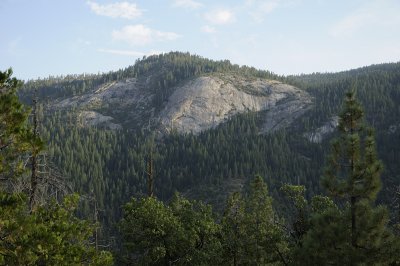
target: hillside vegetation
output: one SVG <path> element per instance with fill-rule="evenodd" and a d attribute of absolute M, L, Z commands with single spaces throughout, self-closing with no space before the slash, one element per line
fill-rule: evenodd
<path fill-rule="evenodd" d="M 132 198 L 147 194 L 147 183 L 148 161 L 151 156 L 154 167 L 154 193 L 161 201 L 168 202 L 177 190 L 189 198 L 212 203 L 217 210 L 223 210 L 229 193 L 247 186 L 255 175 L 261 175 L 268 188 L 277 214 L 287 217 L 289 208 L 280 188 L 285 184 L 305 185 L 305 201 L 325 191 L 319 184 L 330 149 L 330 140 L 338 134 L 337 130 L 323 134 L 319 142 L 310 141 L 308 136 L 339 115 L 347 91 L 354 90 L 365 111 L 365 119 L 375 130 L 379 158 L 383 161 L 382 189 L 377 202 L 388 204 L 393 214 L 392 224 L 397 222 L 395 196 L 400 179 L 400 63 L 377 65 L 344 72 L 281 77 L 269 72 L 233 65 L 228 61 L 214 61 L 184 53 L 176 52 L 144 58 L 128 68 L 106 74 L 57 77 L 27 82 L 21 91 L 21 99 L 28 104 L 37 90 L 38 104 L 41 137 L 47 141 L 48 158 L 72 186 L 73 190 L 87 196 L 94 197 L 99 210 L 98 218 L 102 225 L 102 239 L 107 240 L 116 232 L 116 222 L 122 218 L 122 205 Z M 296 89 L 308 102 L 298 115 L 293 116 L 299 109 L 290 109 L 294 104 L 293 98 L 285 97 L 276 104 L 287 109 L 261 109 L 235 113 L 209 129 L 193 133 L 179 131 L 171 127 L 167 134 L 160 130 L 159 119 L 176 91 L 189 86 L 199 78 L 219 78 L 224 77 L 267 83 L 273 81 Z M 116 94 L 106 101 L 90 102 L 90 110 L 112 118 L 111 122 L 122 127 L 110 130 L 109 124 L 85 126 L 87 120 L 78 120 L 83 111 L 87 111 L 88 105 L 82 105 L 92 94 L 111 83 Z M 79 215 L 83 217 L 93 217 L 93 200 L 82 200 Z M 278 117 L 283 125 L 275 130 L 265 130 L 265 122 Z M 118 84 L 133 84 L 135 89 L 126 93 L 119 90 Z M 132 104 L 123 105 L 118 102 L 123 98 L 133 100 Z M 60 104 L 67 100 L 77 102 L 62 108 Z M 140 92 L 142 101 L 136 102 L 136 91 Z M 253 87 L 249 87 L 248 93 L 254 93 Z"/>

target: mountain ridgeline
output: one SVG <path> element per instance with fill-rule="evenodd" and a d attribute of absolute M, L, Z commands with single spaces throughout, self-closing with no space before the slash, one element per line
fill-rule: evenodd
<path fill-rule="evenodd" d="M 390 205 L 394 202 L 395 188 L 400 185 L 400 63 L 376 65 L 339 73 L 315 74 L 284 77 L 249 67 L 234 65 L 227 61 L 214 61 L 186 53 L 174 52 L 142 58 L 126 69 L 104 74 L 52 77 L 26 82 L 19 95 L 28 105 L 35 94 L 39 102 L 38 109 L 42 137 L 48 141 L 47 152 L 52 162 L 76 191 L 83 195 L 93 195 L 98 205 L 104 234 L 112 234 L 115 224 L 121 217 L 121 206 L 132 197 L 146 194 L 149 157 L 153 163 L 154 193 L 160 200 L 169 201 L 176 190 L 188 197 L 211 203 L 218 211 L 222 209 L 229 194 L 242 188 L 256 175 L 264 176 L 278 213 L 285 214 L 285 205 L 280 189 L 286 183 L 304 185 L 306 189 L 306 199 L 321 192 L 320 180 L 332 137 L 336 135 L 337 117 L 347 91 L 353 89 L 364 108 L 367 122 L 375 128 L 379 158 L 384 162 L 383 191 L 378 197 L 380 201 Z M 80 214 L 87 218 L 92 216 L 92 201 L 82 200 Z"/>

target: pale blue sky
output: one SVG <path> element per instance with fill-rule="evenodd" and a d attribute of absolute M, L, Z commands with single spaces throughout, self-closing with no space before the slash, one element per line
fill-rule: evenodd
<path fill-rule="evenodd" d="M 154 53 L 174 51 L 185 51 L 213 59 L 228 59 L 232 62 L 269 70 L 279 74 L 291 74 L 345 70 L 371 64 L 400 61 L 400 0 L 232 0 L 228 1 L 208 0 L 0 0 L 0 22 L 2 26 L 0 37 L 0 71 L 13 66 L 15 76 L 22 79 L 29 79 L 64 74 L 97 73 L 126 67 L 133 64 L 137 58 Z"/>

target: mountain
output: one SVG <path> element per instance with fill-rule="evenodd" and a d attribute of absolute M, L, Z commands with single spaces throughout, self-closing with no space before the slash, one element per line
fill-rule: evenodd
<path fill-rule="evenodd" d="M 305 92 L 295 87 L 277 81 L 258 78 L 250 78 L 229 73 L 214 73 L 190 79 L 175 87 L 173 92 L 158 111 L 152 104 L 155 95 L 151 93 L 145 85 L 140 83 L 136 78 L 129 78 L 124 80 L 109 82 L 79 95 L 68 97 L 54 98 L 49 107 L 54 110 L 70 109 L 74 108 L 77 113 L 78 126 L 94 126 L 111 129 L 134 129 L 141 128 L 152 122 L 160 132 L 168 133 L 175 129 L 180 133 L 192 133 L 196 134 L 217 126 L 238 114 L 250 111 L 267 111 L 263 128 L 265 132 L 281 127 L 304 113 L 311 106 L 311 97 Z"/>
<path fill-rule="evenodd" d="M 263 176 L 278 206 L 282 205 L 279 188 L 287 182 L 306 185 L 308 197 L 321 192 L 319 182 L 329 149 L 330 139 L 335 135 L 338 115 L 346 90 L 355 89 L 359 100 L 363 103 L 368 123 L 375 128 L 379 155 L 386 167 L 383 176 L 384 192 L 380 196 L 381 201 L 390 203 L 394 194 L 393 190 L 400 182 L 400 63 L 376 65 L 338 73 L 321 73 L 284 77 L 250 67 L 234 65 L 227 61 L 214 61 L 186 53 L 173 52 L 167 54 L 145 57 L 126 69 L 99 75 L 82 75 L 55 77 L 27 82 L 21 92 L 21 98 L 28 104 L 36 93 L 39 100 L 39 116 L 43 124 L 42 134 L 48 141 L 48 156 L 76 190 L 85 195 L 93 194 L 101 210 L 101 222 L 110 229 L 121 214 L 120 206 L 132 197 L 146 193 L 147 162 L 152 159 L 154 167 L 155 193 L 161 200 L 168 200 L 176 190 L 190 197 L 205 200 L 220 210 L 229 192 L 242 188 L 255 173 Z M 81 215 L 89 216 L 92 210 L 91 201 L 82 201 Z"/>
<path fill-rule="evenodd" d="M 47 97 L 50 101 L 46 108 L 53 110 L 74 110 L 78 126 L 94 126 L 107 129 L 141 129 L 149 126 L 162 133 L 168 133 L 175 129 L 181 133 L 191 133 L 198 134 L 203 131 L 214 128 L 238 114 L 250 111 L 267 111 L 263 128 L 263 132 L 278 129 L 289 124 L 311 107 L 311 98 L 308 93 L 295 87 L 273 79 L 273 75 L 266 72 L 260 72 L 250 68 L 234 66 L 227 62 L 214 62 L 187 54 L 171 53 L 172 54 L 150 57 L 138 62 L 134 66 L 123 71 L 124 75 L 112 73 L 107 74 L 117 78 L 91 77 L 66 78 L 55 81 L 49 78 L 47 88 L 38 86 L 40 98 Z M 182 65 L 183 70 L 176 70 L 179 60 L 186 61 L 194 60 L 193 69 L 201 68 L 202 64 L 211 64 L 214 68 L 210 67 L 190 73 L 190 66 Z M 71 86 L 72 93 L 61 92 Z M 26 87 L 35 86 L 36 82 L 29 82 Z M 218 64 L 227 65 L 219 69 Z M 97 78 L 103 81 L 92 82 Z M 186 73 L 181 77 L 180 72 Z M 78 85 L 69 85 L 76 82 Z M 141 67 L 146 71 L 140 71 Z"/>

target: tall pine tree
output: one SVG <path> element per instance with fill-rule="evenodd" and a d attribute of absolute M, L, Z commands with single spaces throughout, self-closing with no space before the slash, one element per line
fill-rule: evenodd
<path fill-rule="evenodd" d="M 12 69 L 9 69 L 4 72 L 0 71 L 0 181 L 7 181 L 12 177 L 19 176 L 23 169 L 22 162 L 17 160 L 21 153 L 27 150 L 28 146 L 26 144 L 26 135 L 28 131 L 26 122 L 30 111 L 21 104 L 16 93 L 16 89 L 20 86 L 21 82 L 15 78 L 12 78 Z"/>
<path fill-rule="evenodd" d="M 27 196 L 23 193 L 17 193 L 5 186 L 0 186 L 0 265 L 112 265 L 113 261 L 111 253 L 104 251 L 97 251 L 89 242 L 94 228 L 89 222 L 76 218 L 74 212 L 78 205 L 79 196 L 75 195 L 65 197 L 61 204 L 54 199 L 34 209 L 27 199 L 35 196 L 35 188 L 29 187 Z M 27 157 L 27 153 L 33 153 L 38 154 L 41 149 L 43 143 L 39 136 L 30 130 L 28 122 L 29 110 L 21 104 L 16 93 L 16 89 L 20 83 L 17 79 L 11 77 L 12 73 L 10 69 L 4 72 L 0 72 L 0 180 L 7 184 L 9 180 L 21 178 L 22 174 L 30 171 L 24 167 L 22 159 Z"/>
<path fill-rule="evenodd" d="M 304 264 L 314 264 L 379 265 L 386 265 L 395 261 L 398 248 L 398 242 L 388 227 L 388 212 L 384 206 L 375 206 L 375 200 L 380 188 L 380 177 L 383 167 L 377 157 L 374 138 L 372 129 L 366 127 L 363 122 L 364 113 L 361 106 L 355 98 L 355 92 L 347 92 L 343 109 L 339 117 L 339 138 L 332 143 L 332 152 L 322 183 L 332 198 L 336 200 L 339 207 L 333 207 L 315 215 L 311 219 L 311 227 L 304 239 L 303 244 Z"/>

